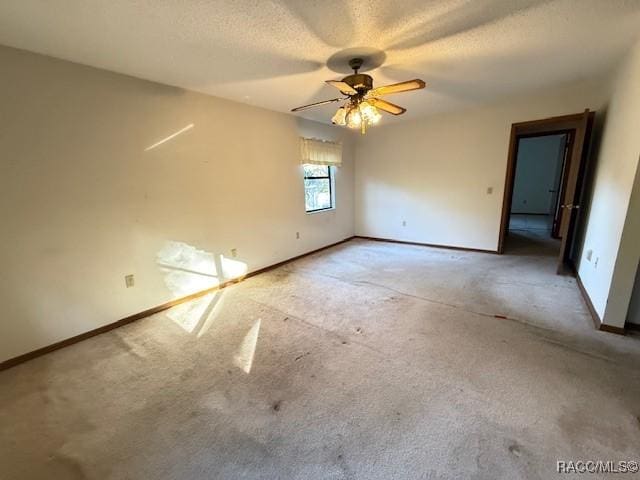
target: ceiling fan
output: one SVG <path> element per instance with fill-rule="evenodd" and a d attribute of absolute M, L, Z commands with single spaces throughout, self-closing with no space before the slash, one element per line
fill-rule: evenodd
<path fill-rule="evenodd" d="M 395 115 L 402 115 L 406 109 L 380 98 L 385 95 L 421 89 L 425 87 L 425 81 L 418 79 L 411 80 L 394 84 L 373 88 L 373 80 L 371 76 L 358 73 L 363 63 L 363 58 L 354 58 L 349 61 L 349 66 L 354 70 L 354 74 L 349 75 L 341 80 L 330 80 L 325 82 L 338 89 L 344 96 L 294 108 L 290 111 L 295 112 L 335 102 L 345 101 L 332 118 L 332 123 L 353 128 L 360 128 L 362 134 L 366 133 L 366 126 L 377 124 L 381 117 L 379 110 Z"/>

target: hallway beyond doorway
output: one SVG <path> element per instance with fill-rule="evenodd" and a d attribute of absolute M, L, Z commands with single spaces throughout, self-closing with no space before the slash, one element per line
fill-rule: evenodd
<path fill-rule="evenodd" d="M 550 215 L 541 215 L 519 214 L 511 214 L 509 229 L 511 231 L 516 231 L 520 230 L 533 231 L 542 233 L 547 232 L 550 236 L 551 230 L 551 222 Z"/>
<path fill-rule="evenodd" d="M 510 219 L 507 244 L 507 252 L 511 254 L 538 255 L 554 257 L 558 255 L 560 247 L 560 240 L 552 238 L 551 233 L 551 220 L 550 215 L 541 215 L 511 214 Z"/>

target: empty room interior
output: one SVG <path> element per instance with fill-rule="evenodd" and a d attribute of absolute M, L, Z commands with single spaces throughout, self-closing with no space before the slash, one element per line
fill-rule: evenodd
<path fill-rule="evenodd" d="M 0 479 L 461 479 L 640 478 L 640 0 L 281 0 L 195 1 L 5 0 L 0 3 L 0 193 L 2 267 L 0 337 Z"/>

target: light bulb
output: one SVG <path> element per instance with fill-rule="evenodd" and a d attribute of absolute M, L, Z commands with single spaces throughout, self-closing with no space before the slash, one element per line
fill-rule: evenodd
<path fill-rule="evenodd" d="M 378 123 L 381 117 L 381 115 L 378 111 L 374 106 L 367 102 L 363 102 L 360 107 L 361 114 L 367 123 L 374 124 Z"/>
<path fill-rule="evenodd" d="M 362 114 L 366 117 L 370 116 L 371 112 L 371 110 L 374 108 L 367 102 L 363 102 L 360 106 L 360 110 Z"/>
<path fill-rule="evenodd" d="M 347 113 L 346 109 L 344 107 L 340 107 L 336 112 L 332 119 L 332 123 L 342 126 L 346 125 L 346 120 L 345 120 Z"/>
<path fill-rule="evenodd" d="M 372 107 L 372 112 L 370 118 L 370 122 L 374 124 L 377 124 L 380 120 L 382 117 L 382 116 L 375 107 Z"/>
<path fill-rule="evenodd" d="M 357 128 L 361 125 L 362 121 L 361 113 L 357 107 L 351 108 L 346 119 L 348 128 Z"/>

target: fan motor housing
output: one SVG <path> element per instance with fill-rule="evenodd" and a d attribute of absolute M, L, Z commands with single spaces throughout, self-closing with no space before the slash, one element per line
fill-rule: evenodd
<path fill-rule="evenodd" d="M 346 83 L 352 87 L 360 92 L 365 91 L 370 91 L 373 87 L 373 80 L 371 76 L 364 74 L 352 74 L 342 79 L 342 81 Z"/>

